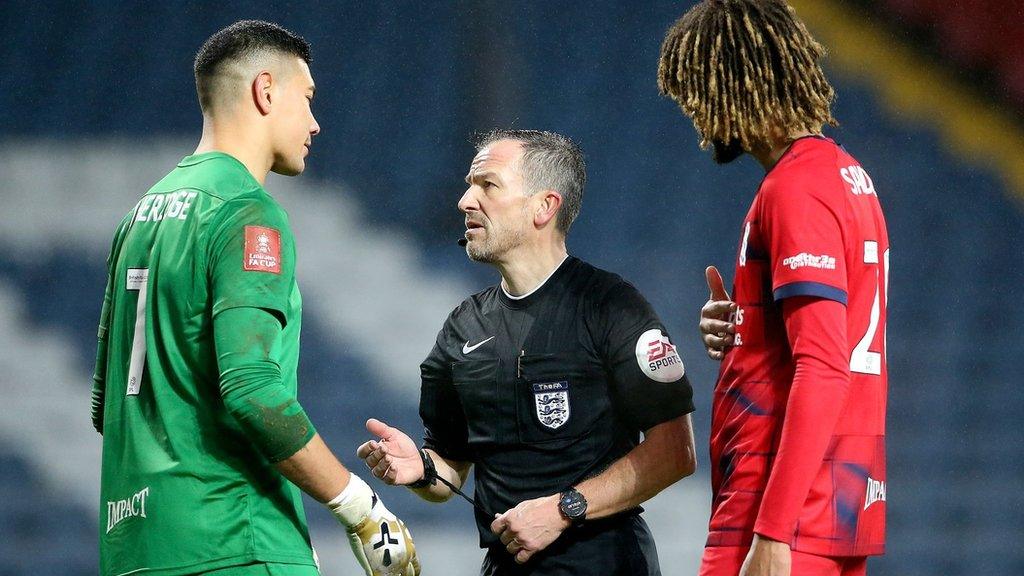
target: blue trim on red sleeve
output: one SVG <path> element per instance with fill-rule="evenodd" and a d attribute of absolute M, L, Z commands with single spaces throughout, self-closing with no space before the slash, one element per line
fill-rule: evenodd
<path fill-rule="evenodd" d="M 822 283 L 804 281 L 806 282 L 795 282 L 781 286 L 774 291 L 774 300 L 779 301 L 790 297 L 799 296 L 810 296 L 823 298 L 832 300 L 847 306 L 848 298 L 847 292 L 838 288 Z"/>

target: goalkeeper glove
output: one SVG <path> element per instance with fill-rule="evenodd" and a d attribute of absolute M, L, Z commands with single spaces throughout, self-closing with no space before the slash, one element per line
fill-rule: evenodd
<path fill-rule="evenodd" d="M 388 510 L 368 485 L 356 475 L 352 474 L 349 483 L 340 495 L 326 505 L 345 527 L 353 553 L 367 576 L 419 576 L 420 566 L 413 541 L 404 523 Z"/>

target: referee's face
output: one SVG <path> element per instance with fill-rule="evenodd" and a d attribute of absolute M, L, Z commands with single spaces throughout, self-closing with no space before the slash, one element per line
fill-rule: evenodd
<path fill-rule="evenodd" d="M 523 179 L 517 167 L 522 150 L 520 142 L 512 140 L 498 140 L 481 149 L 472 162 L 466 181 L 469 186 L 458 203 L 459 209 L 465 214 L 466 232 L 466 252 L 470 259 L 481 262 L 496 263 L 506 261 L 510 253 L 524 242 L 530 222 L 527 209 L 529 198 L 525 193 Z"/>

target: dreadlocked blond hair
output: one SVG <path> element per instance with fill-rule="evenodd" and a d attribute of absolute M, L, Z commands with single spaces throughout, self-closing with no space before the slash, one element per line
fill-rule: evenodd
<path fill-rule="evenodd" d="M 785 135 L 801 130 L 818 131 L 823 124 L 838 125 L 830 110 L 835 94 L 820 65 L 826 50 L 814 39 L 785 0 L 705 0 L 684 14 L 667 33 L 661 48 L 658 77 L 660 91 L 677 102 L 685 114 L 692 118 L 704 148 L 714 141 L 726 143 L 738 140 L 746 150 L 769 143 L 781 133 Z"/>

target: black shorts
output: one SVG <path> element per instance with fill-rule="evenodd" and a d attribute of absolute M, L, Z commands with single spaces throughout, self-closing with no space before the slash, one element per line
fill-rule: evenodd
<path fill-rule="evenodd" d="M 568 529 L 546 549 L 536 554 L 525 564 L 519 566 L 505 549 L 500 547 L 489 548 L 483 562 L 480 576 L 618 576 L 661 576 L 654 540 L 646 524 L 637 513 L 625 516 L 587 523 L 581 527 Z"/>

